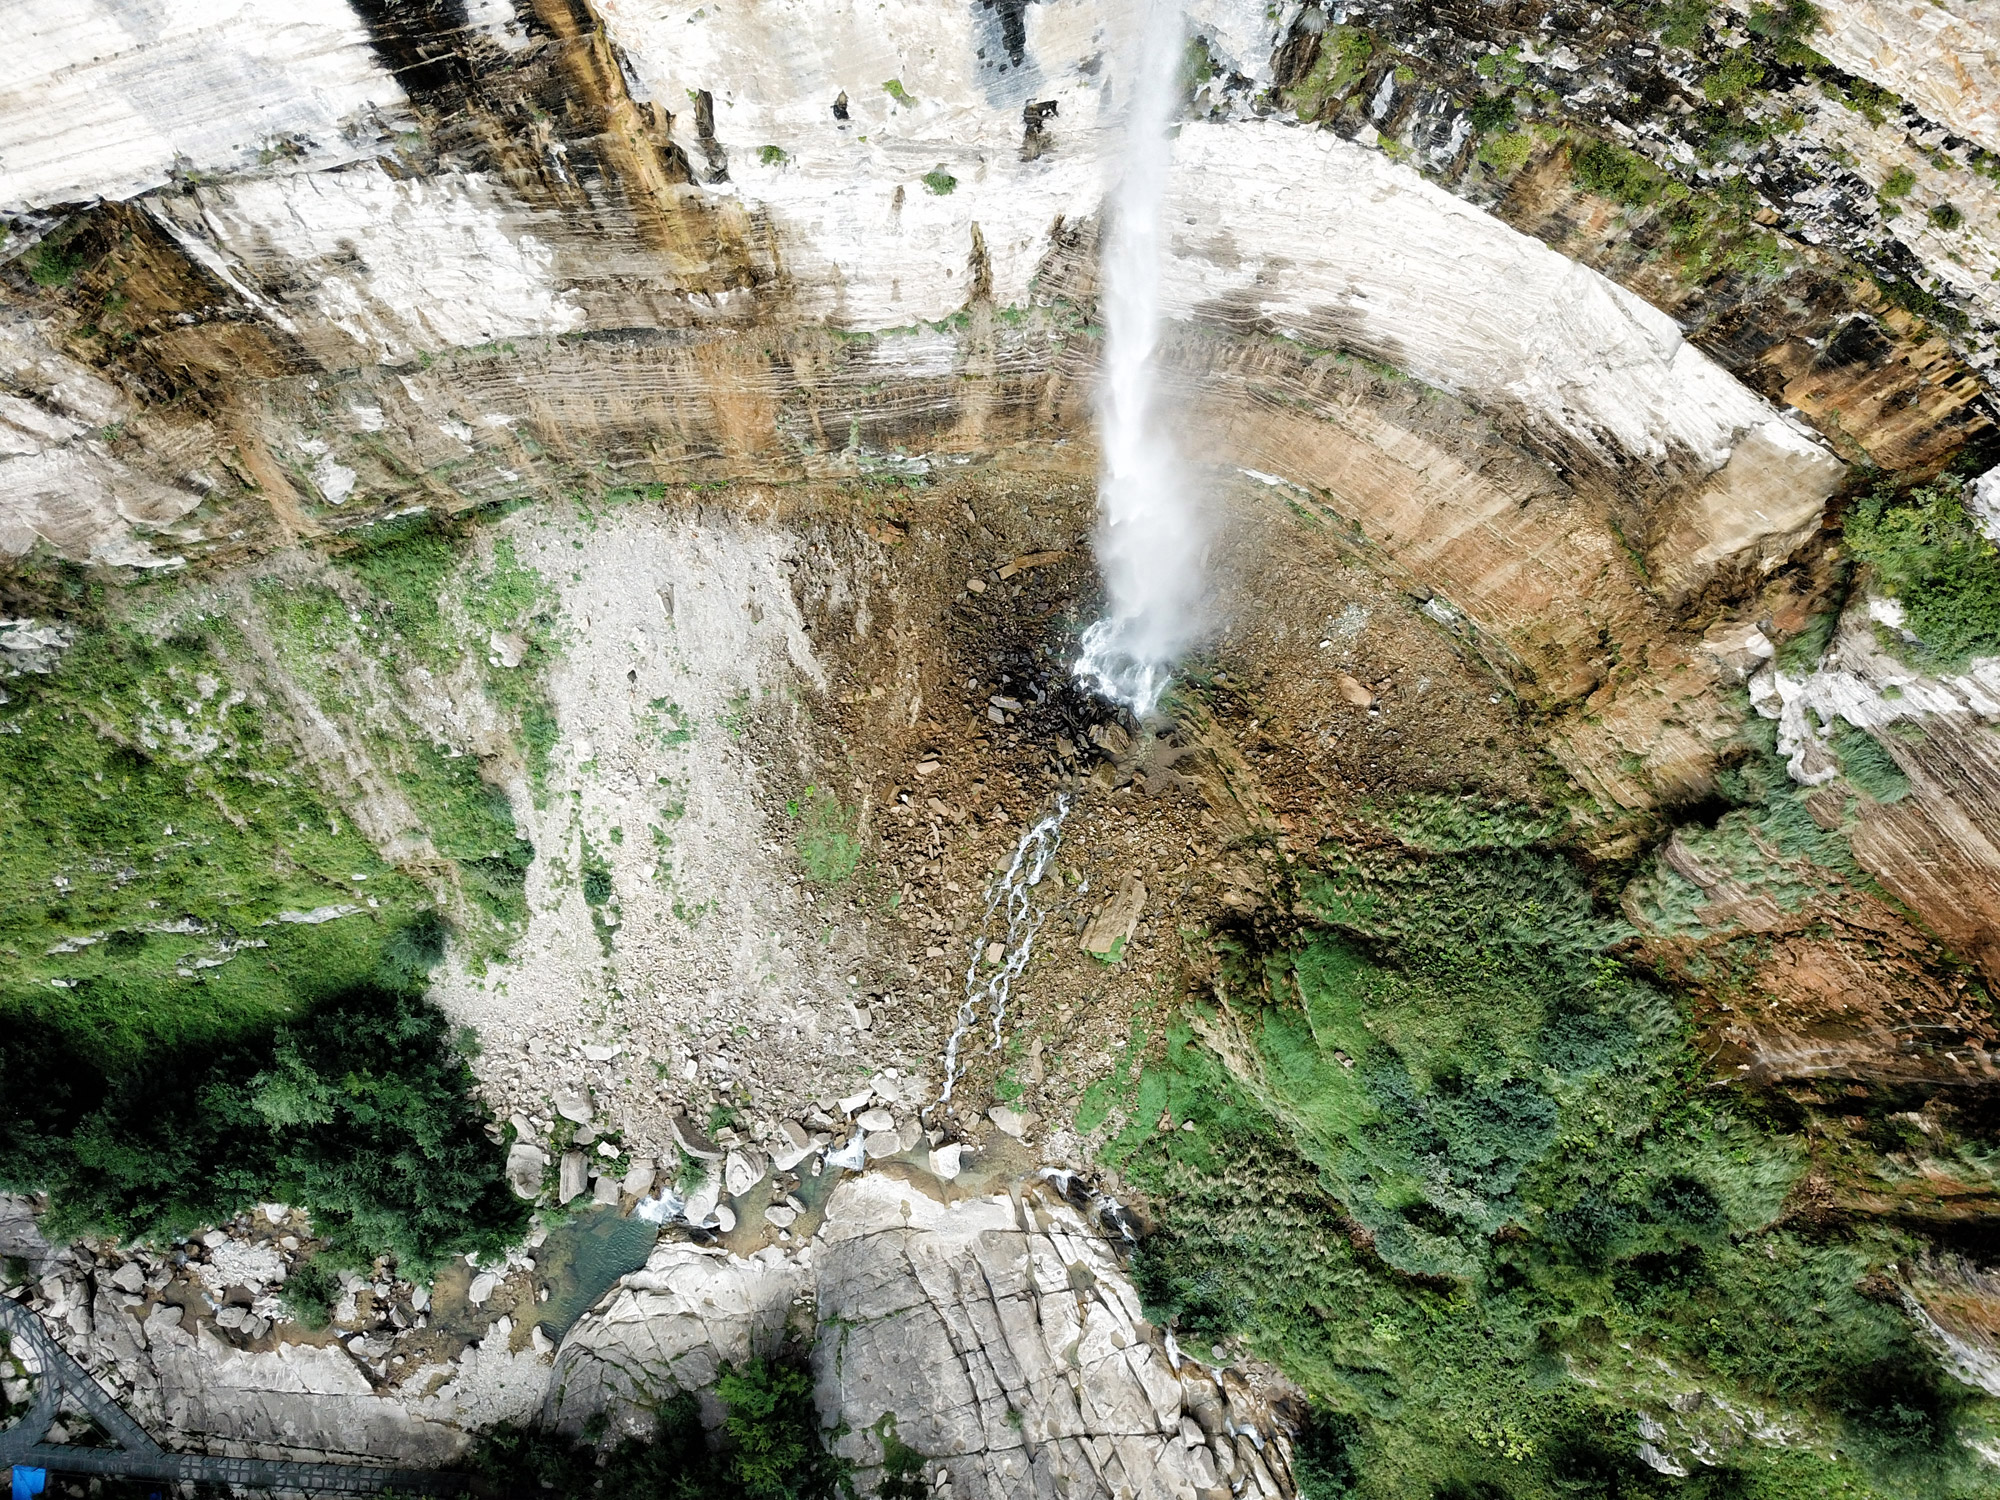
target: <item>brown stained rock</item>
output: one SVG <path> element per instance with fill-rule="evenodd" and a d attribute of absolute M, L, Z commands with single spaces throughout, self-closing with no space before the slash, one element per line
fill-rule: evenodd
<path fill-rule="evenodd" d="M 1353 677 L 1344 672 L 1336 675 L 1335 688 L 1340 698 L 1345 702 L 1357 708 L 1366 709 L 1372 706 L 1375 701 L 1375 694 Z"/>

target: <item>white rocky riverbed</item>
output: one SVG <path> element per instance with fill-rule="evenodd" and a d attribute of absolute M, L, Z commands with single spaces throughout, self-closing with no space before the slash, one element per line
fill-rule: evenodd
<path fill-rule="evenodd" d="M 602 1413 L 613 1432 L 644 1430 L 646 1411 L 671 1391 L 709 1386 L 724 1363 L 775 1350 L 790 1334 L 810 1335 L 820 1417 L 868 1490 L 882 1461 L 884 1430 L 924 1455 L 935 1495 L 1199 1496 L 1289 1494 L 1288 1385 L 1265 1370 L 1192 1360 L 1147 1321 L 1097 1205 L 1039 1178 L 995 1188 L 962 1188 L 899 1162 L 840 1180 L 808 1233 L 743 1255 L 674 1229 L 555 1344 L 536 1322 L 535 1244 L 475 1274 L 455 1264 L 429 1286 L 349 1277 L 331 1327 L 318 1334 L 289 1321 L 279 1291 L 304 1222 L 275 1205 L 164 1254 L 94 1245 L 49 1246 L 35 1233 L 29 1199 L 0 1199 L 0 1244 L 30 1278 L 8 1292 L 38 1312 L 60 1341 L 167 1446 L 227 1454 L 448 1464 L 483 1425 L 540 1420 L 574 1432 Z"/>

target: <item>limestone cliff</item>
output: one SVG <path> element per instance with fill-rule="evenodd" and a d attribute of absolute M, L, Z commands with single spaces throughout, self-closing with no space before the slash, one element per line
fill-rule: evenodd
<path fill-rule="evenodd" d="M 582 1202 L 674 1226 L 558 1343 L 541 1333 L 531 1252 L 468 1274 L 356 1277 L 327 1336 L 291 1317 L 274 1264 L 207 1271 L 315 1224 L 278 1214 L 159 1257 L 80 1240 L 32 1296 L 175 1440 L 446 1462 L 497 1420 L 618 1431 L 732 1363 L 803 1339 L 833 1450 L 878 1486 L 908 1448 L 933 1494 L 1286 1494 L 1365 1451 L 1380 1495 L 1429 1480 L 1604 1493 L 1718 1467 L 1777 1486 L 1871 1463 L 1883 1410 L 1923 1410 L 1965 1494 L 1992 1477 L 1994 1328 L 1994 1089 L 2000 1086 L 2000 641 L 1993 385 L 2000 321 L 2000 15 L 1984 0 L 1729 6 L 1189 3 L 1165 220 L 1163 379 L 1209 529 L 1207 630 L 1162 721 L 1136 723 L 1080 690 L 1067 668 L 1100 594 L 1092 560 L 1100 237 L 1122 160 L 1135 8 L 1098 1 L 24 0 L 0 97 L 0 754 L 7 764 L 3 1009 L 97 1059 L 266 1027 L 422 942 L 429 996 L 458 1024 L 516 1194 L 554 1222 Z M 1777 1388 L 1792 1355 L 1721 1347 L 1781 1272 L 1819 1346 L 1868 1350 L 1863 1374 Z M 449 1338 L 411 1299 L 459 1298 Z M 1533 1294 L 1476 1335 L 1467 1308 Z"/>

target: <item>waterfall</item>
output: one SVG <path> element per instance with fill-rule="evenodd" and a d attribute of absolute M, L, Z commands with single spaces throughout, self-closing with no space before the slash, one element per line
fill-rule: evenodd
<path fill-rule="evenodd" d="M 1142 0 L 1120 176 L 1111 193 L 1108 233 L 1100 253 L 1100 295 L 1107 346 L 1097 405 L 1102 450 L 1097 553 L 1107 592 L 1107 613 L 1084 633 L 1076 674 L 1097 692 L 1143 716 L 1154 709 L 1180 655 L 1199 631 L 1201 534 L 1175 446 L 1161 414 L 1157 387 L 1163 211 L 1185 35 L 1179 0 Z"/>
<path fill-rule="evenodd" d="M 1025 832 L 1007 868 L 993 881 L 965 975 L 962 1005 L 943 1058 L 944 1084 L 939 1104 L 949 1103 L 956 1083 L 965 1071 L 959 1060 L 960 1048 L 983 1015 L 992 1025 L 992 1050 L 1000 1049 L 1012 984 L 1031 960 L 1034 939 L 1047 913 L 1035 909 L 1029 892 L 1043 879 L 1060 846 L 1060 830 L 1070 808 L 1067 794 L 1058 797 L 1055 810 Z M 1002 948 L 1000 960 L 991 966 L 985 963 L 985 950 L 995 941 Z M 990 936 L 996 916 L 1001 924 L 999 937 Z M 981 979 L 982 966 L 992 971 Z"/>

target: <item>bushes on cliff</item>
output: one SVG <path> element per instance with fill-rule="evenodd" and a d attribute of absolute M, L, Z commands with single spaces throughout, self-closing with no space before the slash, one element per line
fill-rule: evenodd
<path fill-rule="evenodd" d="M 1224 1009 L 1202 1018 L 1221 1055 L 1177 1027 L 1119 1099 L 1129 1123 L 1102 1155 L 1145 1191 L 1159 1227 L 1138 1253 L 1134 1274 L 1147 1307 L 1193 1350 L 1230 1335 L 1283 1365 L 1316 1402 L 1330 1496 L 1555 1495 L 1960 1496 L 1978 1492 L 1959 1437 L 1969 1393 L 1944 1374 L 1875 1270 L 1896 1248 L 1819 1239 L 1779 1219 L 1802 1155 L 1710 1085 L 1669 997 L 1611 956 L 1626 930 L 1560 850 L 1530 841 L 1436 852 L 1435 839 L 1397 851 L 1328 849 L 1302 892 L 1323 923 L 1283 949 L 1223 948 Z M 1787 1426 L 1791 1450 L 1743 1444 L 1680 1486 L 1636 1459 L 1642 1414 L 1693 1388 Z"/>
<path fill-rule="evenodd" d="M 2000 548 L 1982 534 L 1966 511 L 1958 482 L 1947 480 L 1900 495 L 1880 490 L 1859 500 L 1844 519 L 1845 539 L 1854 556 L 1872 567 L 1881 591 L 1900 601 L 1906 612 L 1908 629 L 1922 643 L 1911 651 L 1921 665 L 1940 671 L 1958 671 L 1976 657 L 2000 654 Z"/>

